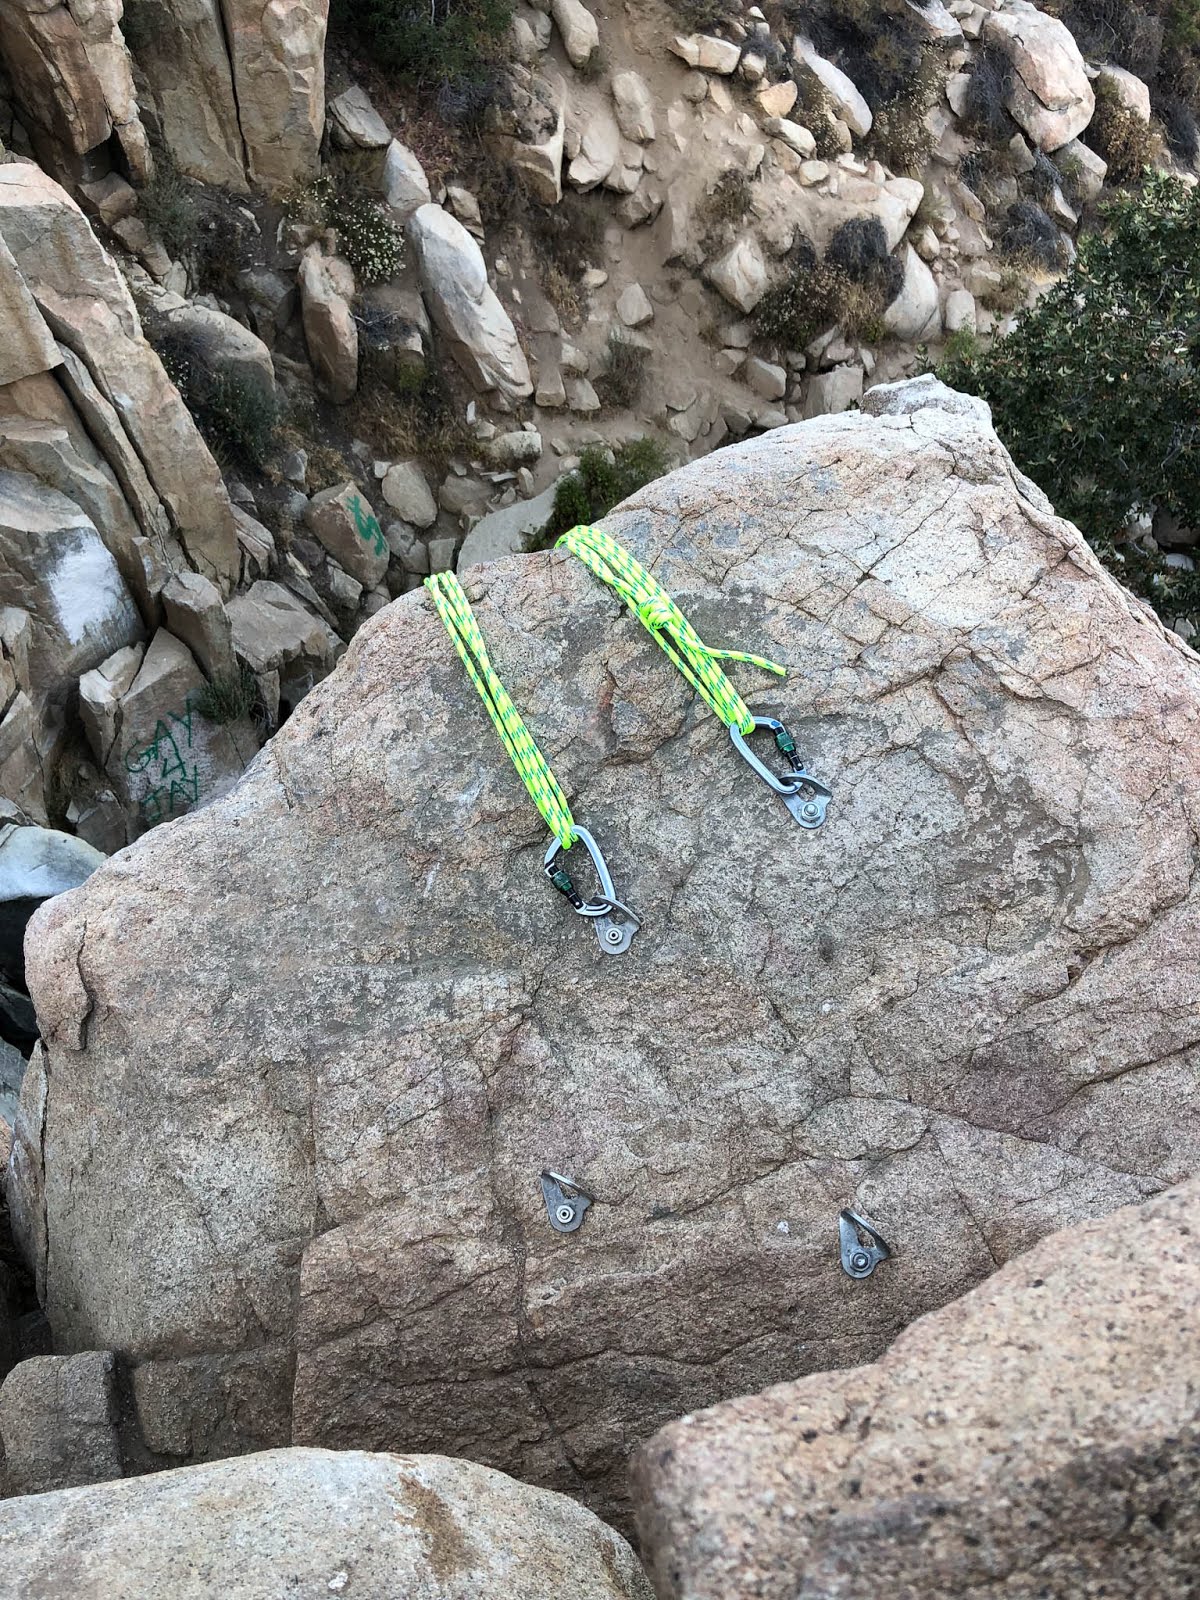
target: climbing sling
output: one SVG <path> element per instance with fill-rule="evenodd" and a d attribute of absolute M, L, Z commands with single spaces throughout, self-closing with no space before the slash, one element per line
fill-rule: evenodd
<path fill-rule="evenodd" d="M 674 601 L 623 547 L 599 528 L 577 526 L 558 540 L 626 603 L 684 677 L 728 729 L 732 742 L 757 775 L 783 799 L 800 826 L 813 831 L 823 825 L 833 791 L 806 771 L 791 734 L 779 719 L 754 716 L 716 663 L 723 660 L 743 662 L 783 677 L 786 669 L 756 654 L 707 647 Z M 554 837 L 544 857 L 544 873 L 581 916 L 592 919 L 602 951 L 616 955 L 628 949 L 640 919 L 618 900 L 606 861 L 591 834 L 574 822 L 566 797 L 494 669 L 469 602 L 456 577 L 443 573 L 425 579 L 440 617 L 526 789 Z M 582 842 L 592 859 L 601 893 L 585 902 L 556 858 Z M 789 766 L 783 777 L 776 776 L 751 750 L 746 738 L 759 730 L 770 731 Z"/>
<path fill-rule="evenodd" d="M 608 866 L 592 835 L 574 821 L 565 795 L 491 663 L 481 631 L 460 583 L 452 574 L 442 573 L 425 579 L 442 622 L 512 762 L 553 837 L 543 862 L 546 877 L 570 902 L 577 914 L 592 920 L 602 952 L 618 955 L 628 948 L 640 924 L 637 916 L 618 900 Z M 600 885 L 600 894 L 585 902 L 563 866 L 555 864 L 560 851 L 566 853 L 577 842 L 583 844 L 593 862 Z"/>
<path fill-rule="evenodd" d="M 600 528 L 579 525 L 559 538 L 557 544 L 571 552 L 620 597 L 648 631 L 685 678 L 728 729 L 733 744 L 758 776 L 783 799 L 799 825 L 811 831 L 823 826 L 832 791 L 806 771 L 791 734 L 778 719 L 754 716 L 716 664 L 719 660 L 743 662 L 783 677 L 787 670 L 765 658 L 738 651 L 714 649 L 706 646 L 670 595 L 620 544 Z M 778 751 L 790 764 L 783 778 L 777 776 L 751 751 L 746 738 L 760 729 L 773 733 Z"/>

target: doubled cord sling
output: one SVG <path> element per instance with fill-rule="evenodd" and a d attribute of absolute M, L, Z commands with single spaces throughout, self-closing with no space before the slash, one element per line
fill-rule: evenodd
<path fill-rule="evenodd" d="M 806 829 L 815 830 L 823 824 L 832 791 L 806 771 L 790 732 L 776 718 L 755 717 L 716 663 L 722 660 L 743 662 L 784 678 L 787 669 L 759 655 L 706 646 L 670 594 L 613 538 L 597 526 L 578 526 L 560 537 L 556 545 L 571 552 L 622 599 L 685 678 L 729 730 L 732 742 L 757 775 L 783 798 L 794 818 Z M 773 733 L 778 751 L 789 761 L 789 769 L 782 780 L 769 770 L 751 750 L 745 739 L 759 729 Z"/>
<path fill-rule="evenodd" d="M 617 955 L 627 949 L 640 924 L 636 916 L 617 899 L 611 875 L 598 845 L 587 830 L 575 823 L 566 796 L 494 668 L 471 606 L 456 576 L 444 572 L 425 579 L 440 618 L 521 780 L 553 837 L 543 865 L 548 879 L 569 900 L 578 915 L 592 919 L 603 952 Z M 600 885 L 600 895 L 586 901 L 579 895 L 564 867 L 555 863 L 560 851 L 567 852 L 575 843 L 582 843 L 592 859 Z"/>

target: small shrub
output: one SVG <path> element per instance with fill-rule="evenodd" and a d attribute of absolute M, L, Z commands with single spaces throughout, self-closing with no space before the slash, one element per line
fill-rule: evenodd
<path fill-rule="evenodd" d="M 985 45 L 977 55 L 966 92 L 964 111 L 961 123 L 964 131 L 996 148 L 1008 144 L 1016 127 L 1007 110 L 1007 101 L 1011 90 L 1014 70 L 1007 53 L 993 45 Z"/>
<path fill-rule="evenodd" d="M 1166 94 L 1155 96 L 1154 110 L 1162 128 L 1170 151 L 1185 164 L 1192 164 L 1200 152 L 1200 130 L 1195 113 L 1186 100 L 1176 95 Z"/>
<path fill-rule="evenodd" d="M 386 281 L 396 276 L 403 262 L 404 246 L 403 231 L 381 204 L 353 175 L 344 172 L 339 174 L 324 173 L 302 189 L 289 196 L 285 208 L 292 219 L 337 231 L 339 252 L 352 266 L 359 281 L 368 284 Z"/>
<path fill-rule="evenodd" d="M 604 397 L 617 407 L 628 409 L 635 406 L 641 395 L 649 353 L 645 347 L 623 336 L 615 330 L 610 335 L 608 343 L 608 370 L 599 381 Z"/>
<path fill-rule="evenodd" d="M 980 302 L 996 315 L 1003 318 L 1012 314 L 1025 304 L 1029 288 L 1027 274 L 1020 264 L 1009 261 L 1000 266 L 1000 281 L 998 285 L 985 291 L 979 296 Z"/>
<path fill-rule="evenodd" d="M 880 106 L 875 115 L 870 137 L 872 149 L 877 158 L 896 171 L 917 171 L 928 160 L 932 147 L 932 136 L 926 122 L 927 115 L 941 91 L 945 70 L 938 52 L 928 46 L 921 54 L 919 68 L 895 96 Z"/>
<path fill-rule="evenodd" d="M 1025 180 L 1031 194 L 1036 201 L 1043 206 L 1051 200 L 1056 189 L 1062 186 L 1062 176 L 1058 168 L 1042 150 L 1038 149 L 1033 152 L 1034 162 L 1033 169 L 1026 176 Z"/>
<path fill-rule="evenodd" d="M 146 225 L 161 241 L 172 258 L 177 260 L 188 252 L 194 243 L 200 218 L 200 209 L 194 185 L 182 175 L 168 152 L 161 148 L 155 151 L 154 175 L 139 194 L 139 210 Z"/>
<path fill-rule="evenodd" d="M 663 447 L 654 439 L 642 438 L 617 445 L 611 452 L 600 446 L 589 446 L 581 453 L 579 469 L 562 479 L 556 487 L 552 516 L 531 542 L 531 549 L 546 549 L 561 535 L 577 525 L 596 523 L 617 504 L 669 470 L 669 460 Z"/>
<path fill-rule="evenodd" d="M 144 320 L 145 331 L 214 455 L 222 464 L 263 472 L 278 447 L 281 413 L 278 400 L 261 383 L 233 371 L 211 368 L 201 348 L 174 332 L 165 332 L 151 315 Z"/>
<path fill-rule="evenodd" d="M 1144 171 L 1154 160 L 1161 147 L 1153 129 L 1125 105 L 1116 87 L 1109 80 L 1101 79 L 1096 82 L 1096 110 L 1087 135 L 1092 146 L 1108 163 L 1108 182 L 1129 184 L 1139 182 Z"/>
<path fill-rule="evenodd" d="M 701 248 L 706 255 L 712 255 L 731 242 L 733 230 L 745 217 L 750 208 L 752 195 L 751 182 L 742 170 L 730 167 L 719 175 L 711 192 L 707 194 L 698 209 Z"/>
<path fill-rule="evenodd" d="M 802 350 L 812 339 L 836 325 L 849 339 L 875 343 L 884 338 L 883 313 L 891 297 L 886 286 L 892 270 L 859 282 L 842 269 L 827 260 L 818 264 L 794 266 L 790 276 L 768 290 L 753 314 L 758 337 L 784 350 Z"/>
<path fill-rule="evenodd" d="M 1064 264 L 1064 249 L 1059 229 L 1042 207 L 1032 200 L 1021 200 L 1009 207 L 1000 238 L 1001 248 L 1007 255 L 1038 264 L 1052 273 L 1061 270 Z"/>
<path fill-rule="evenodd" d="M 331 30 L 356 42 L 376 66 L 389 75 L 434 95 L 439 112 L 450 122 L 467 122 L 479 118 L 501 91 L 503 75 L 501 69 L 503 42 L 513 19 L 510 0 L 406 0 L 334 0 L 330 7 Z"/>
<path fill-rule="evenodd" d="M 945 340 L 942 353 L 942 366 L 954 365 L 970 361 L 977 356 L 981 348 L 978 334 L 973 329 L 964 326 L 951 333 Z"/>
<path fill-rule="evenodd" d="M 228 674 L 217 674 L 193 694 L 191 705 L 206 720 L 215 724 L 224 725 L 243 719 L 253 712 L 258 701 L 258 688 L 253 673 L 244 666 L 239 671 Z"/>
<path fill-rule="evenodd" d="M 1066 0 L 1061 9 L 1061 19 L 1075 37 L 1084 54 L 1098 60 L 1111 60 L 1149 81 L 1157 75 L 1164 42 L 1164 20 L 1133 0 Z"/>
<path fill-rule="evenodd" d="M 727 0 L 671 0 L 671 6 L 684 31 L 691 33 L 711 33 L 729 18 L 730 10 Z"/>
<path fill-rule="evenodd" d="M 361 386 L 352 401 L 344 408 L 348 427 L 360 437 L 370 440 L 380 453 L 395 459 L 419 456 L 443 474 L 452 458 L 470 456 L 477 448 L 473 435 L 436 370 L 431 368 L 417 379 L 409 393 L 398 393 L 381 385 Z"/>

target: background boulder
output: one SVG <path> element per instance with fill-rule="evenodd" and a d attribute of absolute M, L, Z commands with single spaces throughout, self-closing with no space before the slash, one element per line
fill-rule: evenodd
<path fill-rule="evenodd" d="M 756 711 L 781 715 L 836 798 L 820 834 L 800 831 L 633 619 L 566 553 L 515 557 L 467 575 L 493 659 L 644 925 L 628 955 L 610 960 L 540 876 L 546 836 L 424 592 L 408 594 L 371 621 L 228 796 L 150 836 L 34 917 L 28 970 L 48 1053 L 24 1080 L 13 1197 L 60 1350 L 105 1347 L 125 1358 L 148 1446 L 168 1462 L 285 1442 L 451 1450 L 619 1509 L 629 1450 L 678 1413 L 782 1379 L 875 1359 L 914 1317 L 959 1295 L 1044 1234 L 1185 1179 L 1200 1158 L 1196 1097 L 1200 661 L 1102 570 L 1079 536 L 1014 469 L 979 404 L 928 382 L 872 391 L 863 412 L 828 417 L 726 449 L 646 488 L 604 524 L 656 573 L 709 642 L 762 653 L 788 666 L 786 682 L 731 668 Z M 836 1219 L 846 1204 L 870 1216 L 897 1252 L 864 1283 L 840 1269 Z M 596 1196 L 578 1233 L 550 1229 L 538 1177 L 549 1166 Z"/>

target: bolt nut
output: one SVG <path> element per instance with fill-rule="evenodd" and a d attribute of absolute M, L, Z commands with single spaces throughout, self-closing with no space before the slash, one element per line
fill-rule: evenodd
<path fill-rule="evenodd" d="M 573 1205 L 563 1203 L 556 1208 L 555 1216 L 560 1225 L 564 1226 L 572 1222 L 575 1217 L 575 1209 Z"/>
<path fill-rule="evenodd" d="M 851 1255 L 851 1265 L 855 1271 L 864 1271 L 870 1264 L 870 1257 L 865 1251 L 857 1251 Z"/>
<path fill-rule="evenodd" d="M 619 928 L 614 926 L 609 928 L 605 931 L 604 938 L 606 943 L 611 946 L 617 946 L 622 943 L 624 936 L 623 931 Z"/>

